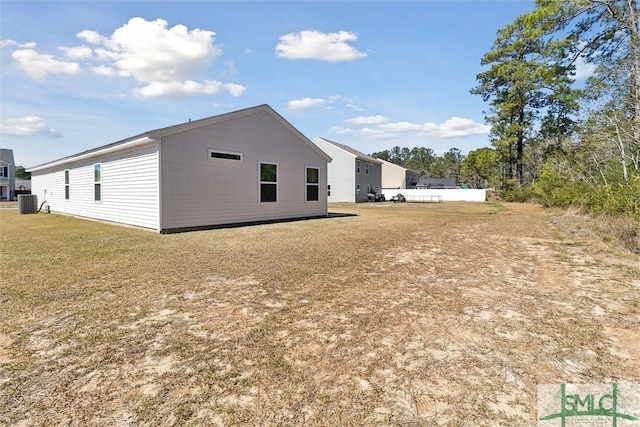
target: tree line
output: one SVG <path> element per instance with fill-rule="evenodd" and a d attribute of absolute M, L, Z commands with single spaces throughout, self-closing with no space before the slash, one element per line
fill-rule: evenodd
<path fill-rule="evenodd" d="M 396 146 L 391 149 L 372 153 L 371 156 L 414 170 L 423 177 L 444 178 L 454 178 L 458 184 L 465 184 L 474 188 L 487 188 L 499 185 L 499 165 L 496 149 L 486 147 L 473 151 L 464 156 L 459 148 L 451 148 L 441 156 L 437 156 L 433 149 L 424 147 L 409 148 Z"/>
<path fill-rule="evenodd" d="M 579 206 L 594 213 L 623 214 L 640 221 L 640 29 L 638 0 L 536 0 L 533 10 L 516 18 L 512 23 L 498 31 L 493 46 L 480 60 L 485 70 L 477 75 L 477 85 L 470 92 L 480 96 L 490 105 L 484 119 L 491 126 L 490 139 L 492 146 L 469 152 L 467 156 L 458 156 L 459 150 L 453 149 L 437 159 L 429 149 L 395 149 L 373 154 L 393 162 L 418 169 L 431 176 L 438 176 L 443 173 L 479 185 L 495 186 L 507 200 L 537 200 L 548 206 Z M 591 66 L 594 73 L 582 84 L 576 84 L 578 65 Z"/>

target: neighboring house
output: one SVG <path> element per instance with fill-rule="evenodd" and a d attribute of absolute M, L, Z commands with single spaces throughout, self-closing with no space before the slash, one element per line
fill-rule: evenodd
<path fill-rule="evenodd" d="M 453 189 L 457 188 L 457 186 L 455 178 L 422 178 L 417 182 L 416 188 L 437 189 Z"/>
<path fill-rule="evenodd" d="M 267 222 L 327 216 L 327 163 L 332 160 L 267 104 L 242 110 L 151 131 L 71 156 L 30 168 L 32 193 L 37 195 L 39 204 L 46 200 L 51 211 L 153 229 L 163 233 L 211 228 L 238 224 Z"/>
<path fill-rule="evenodd" d="M 31 189 L 31 180 L 29 179 L 17 179 L 16 177 L 15 184 L 15 191 L 30 191 Z"/>
<path fill-rule="evenodd" d="M 15 183 L 15 188 L 14 195 L 15 199 L 17 199 L 19 195 L 27 195 L 31 194 L 31 180 L 29 179 L 20 179 L 16 178 Z"/>
<path fill-rule="evenodd" d="M 319 137 L 315 137 L 311 141 L 334 160 L 328 166 L 328 202 L 365 202 L 369 200 L 368 193 L 380 193 L 382 185 L 381 180 L 381 161 L 342 144 Z"/>
<path fill-rule="evenodd" d="M 13 154 L 13 149 L 0 149 L 0 201 L 13 200 L 15 189 L 15 166 Z"/>
<path fill-rule="evenodd" d="M 420 178 L 420 173 L 414 170 L 408 169 L 399 165 L 380 159 L 382 163 L 382 189 L 404 189 L 415 188 Z"/>

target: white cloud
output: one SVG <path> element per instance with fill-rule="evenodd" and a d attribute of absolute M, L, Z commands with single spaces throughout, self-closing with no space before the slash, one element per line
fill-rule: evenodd
<path fill-rule="evenodd" d="M 458 117 L 453 117 L 440 124 L 430 123 L 430 122 L 419 124 L 408 122 L 402 122 L 388 123 L 380 125 L 378 129 L 394 132 L 402 132 L 417 131 L 423 134 L 445 138 L 462 137 L 483 134 L 488 134 L 490 130 L 490 126 L 476 122 L 470 119 Z"/>
<path fill-rule="evenodd" d="M 32 49 L 36 47 L 36 43 L 34 42 L 23 43 L 23 44 L 18 43 L 14 40 L 8 39 L 3 39 L 5 40 L 0 40 L 0 48 L 6 47 L 9 46 L 13 46 L 17 47 L 21 49 Z"/>
<path fill-rule="evenodd" d="M 229 60 L 225 61 L 224 60 L 223 64 L 225 67 L 226 68 L 224 72 L 225 75 L 232 75 L 237 73 L 237 70 L 233 61 Z"/>
<path fill-rule="evenodd" d="M 372 128 L 364 128 L 359 131 L 365 138 L 370 139 L 381 140 L 392 139 L 396 136 L 392 134 L 380 129 Z"/>
<path fill-rule="evenodd" d="M 287 105 L 289 109 L 294 110 L 300 110 L 312 108 L 322 107 L 327 102 L 321 98 L 312 98 L 306 97 L 303 99 L 289 101 Z"/>
<path fill-rule="evenodd" d="M 575 76 L 572 77 L 577 81 L 585 80 L 592 76 L 596 69 L 596 65 L 591 63 L 586 63 L 582 57 L 578 57 L 575 63 Z"/>
<path fill-rule="evenodd" d="M 189 80 L 184 82 L 154 82 L 135 91 L 135 94 L 142 97 L 183 97 L 198 94 L 205 94 L 209 95 L 216 94 L 224 90 L 228 91 L 232 96 L 238 96 L 242 94 L 246 88 L 242 86 L 234 84 L 226 84 L 216 81 L 212 81 L 208 80 L 203 83 L 199 83 L 194 81 Z"/>
<path fill-rule="evenodd" d="M 98 45 L 106 42 L 108 39 L 104 37 L 98 33 L 94 31 L 89 30 L 85 30 L 76 34 L 77 37 L 91 44 L 96 44 Z"/>
<path fill-rule="evenodd" d="M 223 86 L 232 96 L 237 97 L 241 95 L 246 89 L 246 87 L 238 84 L 231 83 L 227 83 L 223 85 Z"/>
<path fill-rule="evenodd" d="M 366 110 L 364 108 L 357 105 L 353 103 L 349 103 L 345 104 L 346 107 L 351 109 L 352 110 L 361 112 Z"/>
<path fill-rule="evenodd" d="M 357 40 L 357 36 L 352 33 L 344 31 L 340 31 L 333 33 L 324 33 L 313 30 L 309 30 L 296 33 L 290 33 L 280 37 L 280 41 L 276 47 L 276 55 L 289 59 L 313 59 L 332 62 L 349 61 L 358 59 L 368 56 L 348 44 L 348 42 Z"/>
<path fill-rule="evenodd" d="M 48 74 L 61 74 L 74 75 L 80 73 L 81 69 L 79 64 L 74 62 L 67 62 L 54 59 L 53 56 L 39 53 L 32 49 L 21 49 L 13 52 L 12 56 L 18 67 L 24 71 L 30 77 L 36 79 L 42 79 Z"/>
<path fill-rule="evenodd" d="M 14 46 L 18 43 L 16 41 L 9 39 L 4 39 L 0 40 L 0 47 L 13 46 Z"/>
<path fill-rule="evenodd" d="M 409 123 L 411 122 L 396 122 L 392 123 L 387 123 L 380 126 L 380 128 L 386 130 L 395 132 L 418 131 L 423 130 L 423 125 L 419 124 Z"/>
<path fill-rule="evenodd" d="M 131 18 L 128 23 L 117 29 L 108 39 L 92 33 L 82 32 L 84 39 L 103 46 L 99 51 L 99 55 L 103 59 L 112 61 L 114 67 L 118 69 L 120 75 L 131 76 L 141 83 L 169 83 L 188 80 L 203 74 L 206 68 L 216 57 L 220 55 L 221 51 L 214 43 L 215 32 L 197 29 L 189 30 L 184 25 L 177 25 L 169 29 L 167 21 L 160 19 L 153 21 L 147 21 L 142 18 Z"/>
<path fill-rule="evenodd" d="M 470 119 L 458 117 L 453 117 L 438 125 L 430 123 L 425 123 L 425 132 L 428 134 L 438 136 L 444 138 L 462 137 L 474 135 L 488 134 L 491 128 L 488 125 L 476 122 Z"/>
<path fill-rule="evenodd" d="M 47 125 L 42 119 L 34 115 L 24 116 L 25 117 L 7 119 L 4 123 L 0 124 L 0 135 L 18 137 L 26 137 L 43 136 L 53 138 L 58 138 L 62 136 L 60 133 L 49 127 Z"/>
<path fill-rule="evenodd" d="M 204 77 L 209 66 L 221 53 L 221 49 L 214 42 L 215 32 L 198 29 L 189 30 L 183 25 L 176 25 L 170 28 L 166 20 L 147 21 L 136 16 L 107 37 L 90 30 L 81 31 L 75 35 L 87 44 L 71 47 L 60 47 L 67 57 L 76 61 L 84 61 L 84 65 L 96 75 L 130 77 L 142 84 L 133 94 L 143 97 L 181 97 L 200 94 L 209 95 L 225 91 L 234 96 L 240 96 L 247 88 L 241 85 L 208 80 L 198 81 Z M 76 62 L 61 61 L 50 55 L 41 54 L 31 49 L 22 49 L 14 52 L 13 57 L 19 68 L 32 78 L 42 78 L 51 73 L 78 74 L 81 70 L 81 65 Z M 232 74 L 236 72 L 233 62 L 227 60 L 225 74 Z M 16 45 L 16 42 L 6 40 L 4 45 Z"/>
<path fill-rule="evenodd" d="M 355 133 L 356 131 L 350 128 L 346 128 L 335 126 L 334 126 L 329 129 L 330 133 L 340 135 L 351 135 Z"/>
<path fill-rule="evenodd" d="M 105 76 L 113 76 L 117 75 L 117 71 L 113 68 L 107 66 L 101 65 L 100 66 L 92 67 L 89 69 L 95 74 Z"/>
<path fill-rule="evenodd" d="M 361 116 L 353 118 L 347 119 L 346 122 L 351 124 L 360 125 L 371 125 L 380 124 L 388 122 L 388 118 L 386 116 L 378 115 L 372 116 Z"/>
<path fill-rule="evenodd" d="M 331 104 L 339 103 L 343 103 L 345 107 L 355 111 L 361 112 L 366 110 L 365 109 L 355 104 L 354 99 L 347 97 L 339 95 L 332 95 L 328 97 Z"/>
<path fill-rule="evenodd" d="M 92 49 L 87 46 L 78 46 L 76 47 L 61 47 L 60 49 L 65 52 L 66 57 L 73 60 L 84 60 L 88 59 L 92 57 Z"/>

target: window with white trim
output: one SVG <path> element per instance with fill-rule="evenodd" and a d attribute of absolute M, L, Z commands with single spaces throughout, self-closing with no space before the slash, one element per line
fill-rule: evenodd
<path fill-rule="evenodd" d="M 361 164 L 360 160 L 356 160 L 356 170 L 357 174 L 360 174 L 361 166 Z"/>
<path fill-rule="evenodd" d="M 101 186 L 101 180 L 102 176 L 101 171 L 101 163 L 96 163 L 98 164 L 94 164 L 94 201 L 101 201 L 102 197 Z"/>
<path fill-rule="evenodd" d="M 65 190 L 64 192 L 65 196 L 65 200 L 69 200 L 70 198 L 70 173 L 69 169 L 65 169 L 64 172 Z"/>
<path fill-rule="evenodd" d="M 369 162 L 365 162 L 365 174 L 368 175 L 369 173 L 369 166 L 370 166 Z"/>
<path fill-rule="evenodd" d="M 319 169 L 312 167 L 306 167 L 306 201 L 319 201 Z"/>
<path fill-rule="evenodd" d="M 259 163 L 260 185 L 260 203 L 272 203 L 277 202 L 277 185 L 278 183 L 277 164 L 265 163 Z"/>

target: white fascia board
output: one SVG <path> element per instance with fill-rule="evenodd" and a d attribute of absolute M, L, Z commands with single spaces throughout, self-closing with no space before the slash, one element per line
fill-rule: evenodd
<path fill-rule="evenodd" d="M 334 144 L 332 142 L 321 137 L 315 137 L 320 140 L 321 140 L 325 143 L 333 147 L 350 156 L 354 158 L 355 159 L 357 159 L 358 156 L 357 156 L 353 153 L 346 150 L 345 149 Z"/>
<path fill-rule="evenodd" d="M 37 166 L 27 169 L 27 172 L 35 172 L 60 166 L 66 164 L 88 159 L 94 157 L 100 156 L 125 150 L 157 141 L 146 136 L 117 145 L 105 147 L 101 149 L 92 150 L 88 152 L 75 155 Z"/>

